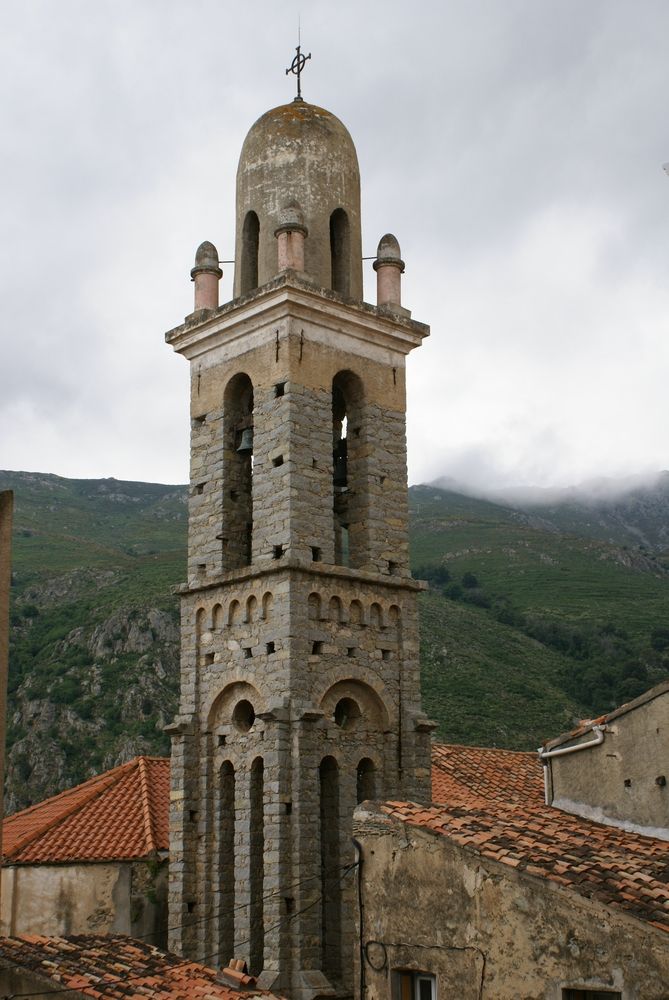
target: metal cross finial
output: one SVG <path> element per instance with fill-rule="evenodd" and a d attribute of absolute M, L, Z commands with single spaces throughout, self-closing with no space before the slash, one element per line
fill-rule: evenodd
<path fill-rule="evenodd" d="M 307 60 L 311 59 L 311 53 L 305 57 L 301 52 L 301 47 L 299 43 L 296 49 L 296 56 L 294 57 L 290 67 L 286 69 L 286 75 L 292 72 L 297 78 L 297 96 L 293 100 L 302 101 L 301 86 L 301 74 Z"/>

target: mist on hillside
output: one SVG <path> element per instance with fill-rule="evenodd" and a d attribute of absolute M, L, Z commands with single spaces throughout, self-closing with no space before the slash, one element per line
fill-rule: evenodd
<path fill-rule="evenodd" d="M 478 499 L 484 499 L 510 506 L 552 506 L 573 503 L 586 506 L 594 506 L 621 501 L 636 496 L 656 493 L 669 496 L 669 471 L 638 473 L 620 477 L 597 477 L 566 487 L 541 487 L 528 485 L 488 486 L 477 477 L 471 480 L 448 475 L 443 475 L 427 484 Z"/>

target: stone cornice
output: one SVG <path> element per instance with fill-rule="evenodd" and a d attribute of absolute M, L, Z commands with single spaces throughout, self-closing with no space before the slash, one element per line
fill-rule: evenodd
<path fill-rule="evenodd" d="M 427 589 L 427 583 L 408 577 L 393 576 L 321 563 L 309 563 L 298 560 L 283 559 L 262 568 L 251 566 L 229 571 L 214 578 L 209 578 L 193 585 L 186 583 L 174 588 L 174 592 L 182 596 L 198 593 L 222 587 L 230 587 L 249 581 L 272 577 L 280 575 L 306 578 L 310 577 L 338 581 L 343 581 L 357 585 L 368 584 L 396 591 L 421 591 Z"/>
<path fill-rule="evenodd" d="M 253 333 L 255 345 L 259 336 L 269 342 L 276 336 L 276 325 L 287 319 L 305 323 L 336 336 L 340 347 L 345 349 L 347 340 L 354 353 L 358 353 L 362 345 L 406 355 L 429 335 L 428 326 L 380 307 L 349 301 L 331 290 L 319 288 L 299 277 L 295 272 L 287 271 L 252 293 L 231 301 L 215 310 L 201 310 L 188 316 L 183 324 L 166 333 L 165 338 L 175 351 L 192 360 L 221 347 L 232 353 L 243 353 L 242 346 L 235 343 Z"/>

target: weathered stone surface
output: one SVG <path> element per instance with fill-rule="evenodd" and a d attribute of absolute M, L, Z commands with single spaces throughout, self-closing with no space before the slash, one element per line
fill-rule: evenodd
<path fill-rule="evenodd" d="M 268 113 L 252 128 L 239 161 L 235 300 L 207 314 L 193 314 L 166 339 L 191 362 L 191 470 L 188 581 L 182 590 L 181 705 L 172 733 L 170 916 L 172 949 L 211 964 L 242 956 L 273 990 L 304 1000 L 323 993 L 351 994 L 355 899 L 351 821 L 356 803 L 369 797 L 429 797 L 429 732 L 420 707 L 416 593 L 408 562 L 405 414 L 405 357 L 429 333 L 426 326 L 362 302 L 359 184 L 356 153 L 344 127 L 330 114 L 300 102 Z M 304 275 L 287 267 L 273 235 L 282 209 L 298 200 L 304 221 Z"/>

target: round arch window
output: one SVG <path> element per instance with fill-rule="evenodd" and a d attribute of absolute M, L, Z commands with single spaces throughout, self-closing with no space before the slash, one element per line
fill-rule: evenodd
<path fill-rule="evenodd" d="M 348 697 L 344 697 L 337 702 L 334 712 L 334 721 L 337 726 L 344 729 L 350 729 L 354 728 L 362 717 L 360 708 L 356 701 Z"/>
<path fill-rule="evenodd" d="M 242 732 L 248 732 L 254 724 L 256 718 L 254 708 L 250 701 L 243 699 L 236 704 L 232 716 L 232 720 L 237 729 Z"/>

